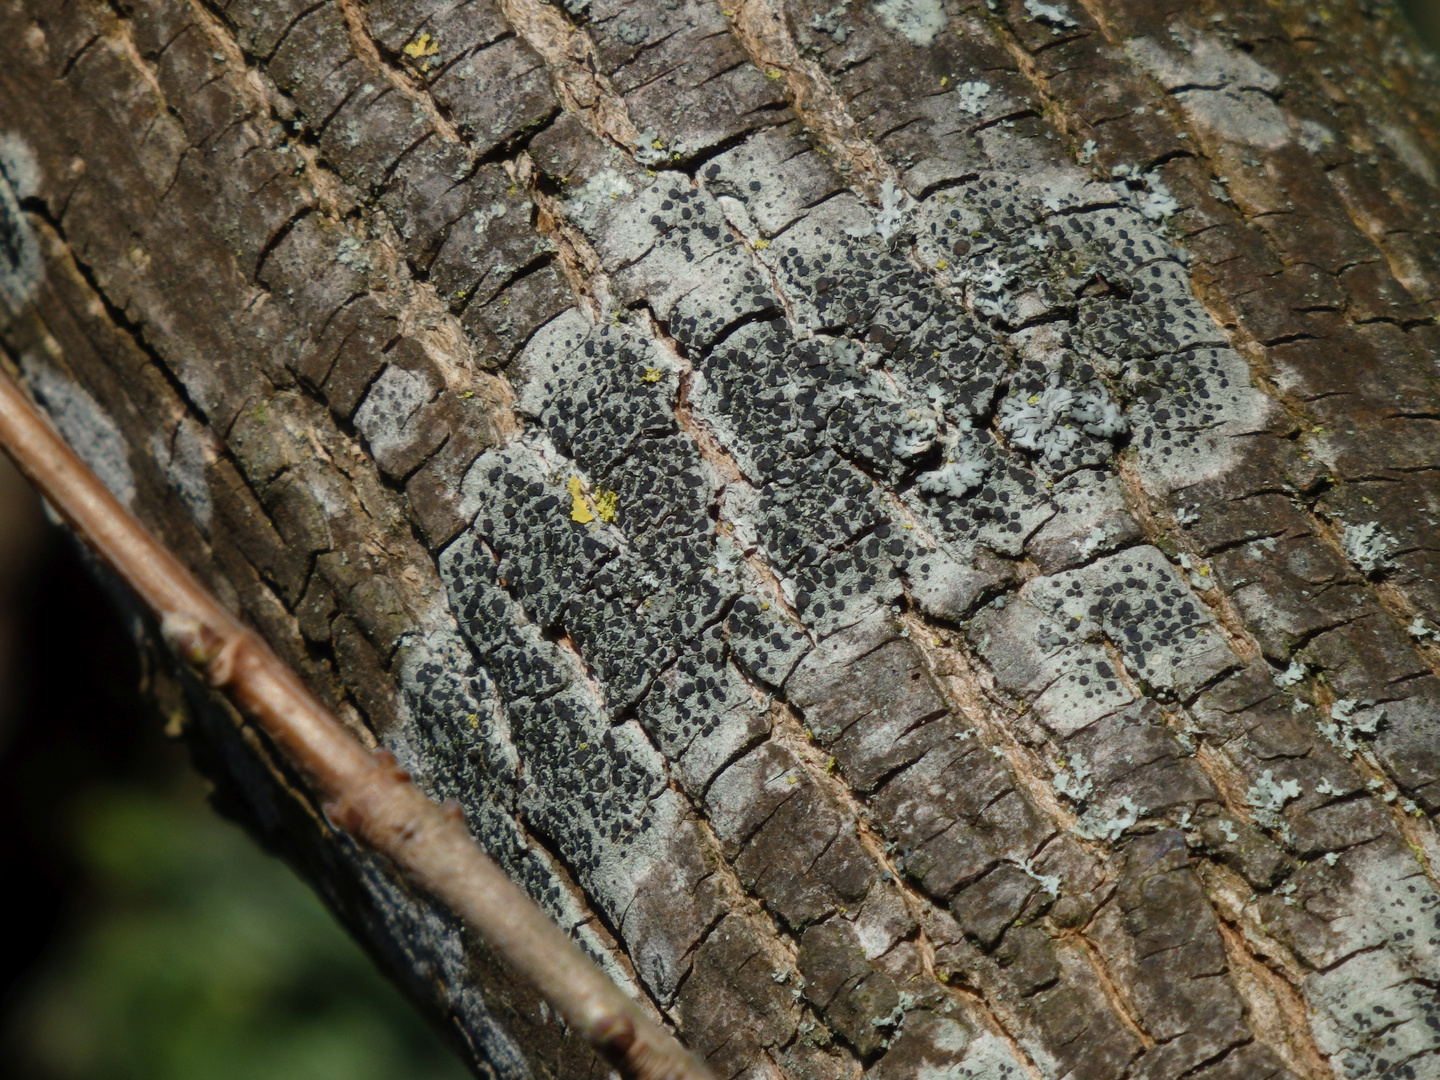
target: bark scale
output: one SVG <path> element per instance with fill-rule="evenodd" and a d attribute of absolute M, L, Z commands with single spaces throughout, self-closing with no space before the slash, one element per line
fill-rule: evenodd
<path fill-rule="evenodd" d="M 0 5 L 0 281 L 4 358 L 96 471 L 372 745 L 383 744 L 435 796 L 455 798 L 494 857 L 722 1076 L 1180 1078 L 1440 1076 L 1440 902 L 1432 866 L 1440 791 L 1436 161 L 1436 77 L 1383 3 L 964 0 L 632 0 L 207 0 L 11 2 Z M 191 686 L 187 736 L 233 812 L 289 857 L 486 1074 L 574 1076 L 602 1067 L 478 945 L 338 835 L 258 738 Z"/>

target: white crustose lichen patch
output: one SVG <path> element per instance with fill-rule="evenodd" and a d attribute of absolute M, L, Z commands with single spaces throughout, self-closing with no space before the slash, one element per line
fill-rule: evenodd
<path fill-rule="evenodd" d="M 1391 557 L 1399 547 L 1395 540 L 1386 533 L 1376 521 L 1356 525 L 1345 524 L 1343 532 L 1342 545 L 1347 558 L 1367 576 L 1373 576 L 1389 568 Z"/>
<path fill-rule="evenodd" d="M 1057 773 L 1053 781 L 1053 785 L 1055 792 L 1077 804 L 1083 803 L 1093 791 L 1093 770 L 1083 754 L 1076 753 L 1071 756 L 1065 768 Z"/>
<path fill-rule="evenodd" d="M 1302 790 L 1300 784 L 1294 780 L 1276 780 L 1271 769 L 1266 769 L 1247 791 L 1247 801 L 1253 810 L 1257 821 L 1272 828 L 1279 825 L 1279 813 L 1290 800 L 1300 797 Z"/>
<path fill-rule="evenodd" d="M 149 446 L 151 454 L 169 483 L 201 528 L 208 531 L 213 515 L 213 504 L 206 469 L 215 456 L 207 434 L 200 424 L 189 417 L 184 417 L 170 436 L 157 431 L 150 437 Z"/>
<path fill-rule="evenodd" d="M 1057 30 L 1075 28 L 1080 24 L 1059 4 L 1046 3 L 1041 0 L 1024 0 L 1025 10 L 1034 20 L 1048 25 Z"/>
<path fill-rule="evenodd" d="M 416 410 L 434 398 L 435 390 L 423 375 L 389 364 L 371 386 L 354 417 L 355 426 L 365 437 L 375 455 L 382 458 L 388 453 L 405 445 L 413 438 L 407 427 Z"/>
<path fill-rule="evenodd" d="M 37 194 L 40 187 L 40 170 L 30 149 L 17 135 L 0 133 L 0 327 L 28 306 L 38 288 L 43 270 L 38 242 L 21 205 L 21 201 Z"/>
<path fill-rule="evenodd" d="M 118 425 L 90 394 L 70 377 L 33 354 L 26 354 L 20 361 L 21 374 L 40 404 L 72 448 L 121 502 L 129 505 L 134 501 L 137 489 L 129 458 L 129 449 Z"/>
<path fill-rule="evenodd" d="M 1137 823 L 1146 810 L 1134 802 L 1127 794 L 1106 807 L 1095 807 L 1087 811 L 1077 823 L 1074 831 L 1076 835 L 1084 839 L 1114 841 L 1119 839 L 1125 831 Z"/>
<path fill-rule="evenodd" d="M 969 80 L 957 86 L 956 94 L 958 106 L 961 111 L 973 115 L 979 115 L 983 112 L 985 98 L 993 91 L 991 85 L 983 80 Z"/>
<path fill-rule="evenodd" d="M 883 24 L 917 47 L 925 47 L 931 45 L 948 24 L 949 19 L 942 0 L 876 0 L 872 6 Z"/>
<path fill-rule="evenodd" d="M 1192 123 L 1225 141 L 1276 150 L 1291 141 L 1292 134 L 1289 119 L 1273 98 L 1281 79 L 1246 53 L 1229 45 L 1220 35 L 1178 30 L 1165 45 L 1151 38 L 1135 38 L 1126 44 L 1126 51 L 1171 91 Z"/>

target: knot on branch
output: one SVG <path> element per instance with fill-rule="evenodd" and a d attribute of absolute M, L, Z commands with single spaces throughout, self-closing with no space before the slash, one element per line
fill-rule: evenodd
<path fill-rule="evenodd" d="M 200 674 L 212 688 L 222 689 L 231 684 L 235 670 L 235 657 L 241 643 L 239 639 L 224 637 L 197 617 L 186 613 L 166 613 L 161 622 L 161 634 L 168 645 L 185 663 Z"/>

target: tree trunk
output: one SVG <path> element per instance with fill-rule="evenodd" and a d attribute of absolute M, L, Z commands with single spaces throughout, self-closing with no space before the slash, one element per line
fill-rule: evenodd
<path fill-rule="evenodd" d="M 602 962 L 728 1077 L 1228 1078 L 1440 1077 L 1440 913 L 1433 814 L 1440 810 L 1440 391 L 1437 77 L 1384 2 L 1275 0 L 659 0 L 5 0 L 0 5 L 0 286 L 5 360 L 102 477 L 372 745 L 384 743 L 433 795 L 459 799 L 484 846 Z M 290 859 L 484 1075 L 575 1077 L 604 1067 L 449 917 L 335 832 L 263 741 L 194 686 L 155 680 L 227 809 Z"/>

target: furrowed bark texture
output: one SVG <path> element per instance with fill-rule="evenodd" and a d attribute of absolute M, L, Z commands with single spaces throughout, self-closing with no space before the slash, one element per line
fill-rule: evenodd
<path fill-rule="evenodd" d="M 1440 808 L 1440 386 L 1437 80 L 1384 3 L 1263 0 L 734 0 L 145 0 L 0 3 L 0 282 L 6 302 L 5 360 L 99 473 L 372 744 L 384 743 L 433 795 L 458 799 L 491 854 L 723 1077 L 1440 1078 L 1440 915 L 1433 816 Z M 206 705 L 190 721 L 190 739 L 234 812 L 294 861 L 420 1003 L 447 1022 L 477 1069 L 506 1079 L 604 1070 L 451 921 L 330 830 L 259 738 Z"/>

